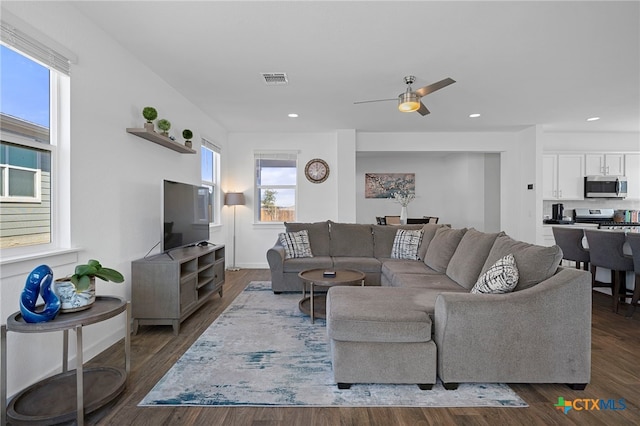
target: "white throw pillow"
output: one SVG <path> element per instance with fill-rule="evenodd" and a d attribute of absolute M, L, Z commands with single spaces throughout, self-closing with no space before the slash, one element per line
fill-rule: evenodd
<path fill-rule="evenodd" d="M 513 254 L 508 254 L 494 263 L 485 273 L 480 276 L 472 289 L 470 293 L 496 294 L 512 292 L 518 282 L 519 274 Z"/>
<path fill-rule="evenodd" d="M 395 236 L 392 248 L 391 258 L 415 260 L 420 260 L 418 252 L 424 233 L 423 229 L 415 230 L 398 229 Z"/>
<path fill-rule="evenodd" d="M 279 233 L 279 240 L 285 251 L 285 259 L 296 258 L 314 257 L 311 250 L 307 229 L 295 232 Z"/>

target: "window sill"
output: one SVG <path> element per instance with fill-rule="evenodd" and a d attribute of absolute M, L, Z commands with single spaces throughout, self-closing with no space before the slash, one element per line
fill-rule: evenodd
<path fill-rule="evenodd" d="M 52 249 L 44 251 L 10 256 L 3 256 L 0 260 L 0 266 L 2 269 L 2 277 L 4 278 L 28 273 L 40 264 L 46 264 L 52 268 L 64 265 L 77 263 L 78 259 L 78 253 L 82 250 L 79 248 L 63 248 L 59 249 Z"/>
<path fill-rule="evenodd" d="M 284 222 L 255 222 L 254 221 L 253 226 L 260 228 L 283 228 L 284 226 Z"/>

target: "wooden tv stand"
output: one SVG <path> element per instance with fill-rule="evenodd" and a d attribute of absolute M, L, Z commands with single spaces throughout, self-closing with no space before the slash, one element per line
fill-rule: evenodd
<path fill-rule="evenodd" d="M 175 335 L 179 334 L 180 323 L 218 293 L 222 298 L 225 269 L 225 245 L 210 245 L 202 247 L 197 246 L 177 249 L 164 253 L 132 261 L 132 304 L 133 334 L 137 333 L 139 325 L 172 325 Z"/>

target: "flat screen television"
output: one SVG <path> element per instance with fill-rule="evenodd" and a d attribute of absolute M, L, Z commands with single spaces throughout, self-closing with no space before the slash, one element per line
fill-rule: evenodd
<path fill-rule="evenodd" d="M 211 199 L 209 188 L 200 186 L 166 180 L 164 180 L 162 194 L 162 209 L 161 252 L 167 252 L 176 248 L 196 245 L 209 240 L 209 226 L 211 214 Z"/>

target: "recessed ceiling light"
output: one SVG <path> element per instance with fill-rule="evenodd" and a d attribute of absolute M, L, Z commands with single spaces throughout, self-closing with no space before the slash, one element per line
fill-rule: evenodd
<path fill-rule="evenodd" d="M 597 117 L 593 117 L 587 118 L 586 122 L 587 121 L 596 121 L 600 119 L 600 117 L 595 116 Z"/>
<path fill-rule="evenodd" d="M 289 112 L 288 117 L 292 118 L 296 118 L 300 116 L 299 115 L 295 113 L 290 113 Z"/>
<path fill-rule="evenodd" d="M 477 118 L 481 116 L 481 114 L 477 113 L 473 113 L 468 116 L 471 118 Z"/>

